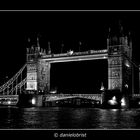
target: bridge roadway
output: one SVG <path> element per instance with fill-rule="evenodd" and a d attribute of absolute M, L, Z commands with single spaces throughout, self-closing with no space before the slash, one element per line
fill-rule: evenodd
<path fill-rule="evenodd" d="M 44 101 L 55 101 L 67 99 L 73 98 L 77 98 L 78 96 L 78 98 L 89 99 L 99 101 L 103 102 L 102 101 L 102 95 L 100 94 L 53 94 L 55 95 L 51 94 L 47 94 L 49 95 L 44 95 Z"/>
<path fill-rule="evenodd" d="M 104 51 L 99 51 L 95 53 L 94 52 L 90 52 L 86 53 L 88 52 L 79 53 L 75 54 L 77 53 L 67 54 L 56 54 L 48 56 L 48 55 L 41 57 L 41 59 L 45 60 L 50 63 L 64 62 L 75 61 L 91 60 L 102 59 L 107 59 L 108 57 L 108 55 L 107 50 L 102 50 Z"/>

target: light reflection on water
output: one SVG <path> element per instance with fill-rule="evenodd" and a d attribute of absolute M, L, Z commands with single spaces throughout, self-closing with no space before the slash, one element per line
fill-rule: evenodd
<path fill-rule="evenodd" d="M 88 108 L 75 108 L 55 107 L 34 107 L 28 108 L 8 107 L 0 107 L 0 128 L 3 129 L 55 129 L 140 129 L 140 109 L 108 109 Z"/>

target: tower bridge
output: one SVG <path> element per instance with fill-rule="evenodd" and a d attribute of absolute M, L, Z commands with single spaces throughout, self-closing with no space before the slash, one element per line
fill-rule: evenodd
<path fill-rule="evenodd" d="M 0 91 L 1 95 L 20 95 L 24 89 L 26 95 L 27 94 L 35 94 L 39 96 L 42 91 L 47 101 L 50 100 L 60 100 L 64 98 L 72 98 L 76 97 L 85 98 L 96 99 L 103 102 L 103 100 L 107 101 L 114 97 L 115 96 L 121 99 L 125 97 L 127 103 L 128 101 L 134 94 L 134 77 L 133 73 L 134 68 L 134 64 L 132 61 L 132 41 L 129 35 L 120 34 L 119 36 L 113 36 L 109 35 L 107 39 L 107 49 L 101 50 L 90 50 L 82 52 L 75 52 L 71 50 L 66 53 L 56 54 L 52 54 L 51 51 L 50 46 L 48 46 L 48 50 L 43 49 L 39 47 L 39 42 L 37 42 L 37 45 L 33 47 L 33 45 L 31 48 L 27 48 L 26 60 L 27 60 L 26 64 L 19 71 L 19 72 L 3 85 L 0 87 Z M 56 95 L 50 94 L 51 89 L 50 88 L 50 74 L 51 64 L 53 63 L 66 62 L 81 61 L 90 60 L 95 61 L 93 60 L 98 60 L 100 59 L 106 59 L 108 63 L 108 82 L 107 91 L 112 91 L 106 93 L 105 98 L 100 93 L 97 95 L 98 94 L 87 95 L 87 94 L 80 96 L 82 95 L 75 95 L 77 94 L 69 95 L 68 94 L 61 96 L 63 95 Z M 27 77 L 23 77 L 23 72 L 26 72 Z M 37 41 L 39 41 L 38 38 Z"/>

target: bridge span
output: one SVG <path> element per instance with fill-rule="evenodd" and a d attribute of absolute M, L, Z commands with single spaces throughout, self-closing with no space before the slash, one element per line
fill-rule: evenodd
<path fill-rule="evenodd" d="M 66 99 L 73 98 L 78 98 L 76 97 L 82 98 L 89 99 L 93 100 L 102 101 L 102 95 L 100 94 L 57 94 L 51 95 L 53 94 L 46 94 L 48 95 L 44 95 L 45 102 L 46 101 L 53 101 Z"/>
<path fill-rule="evenodd" d="M 61 54 L 47 55 L 42 57 L 42 60 L 45 60 L 50 63 L 66 62 L 77 61 L 91 60 L 102 59 L 107 59 L 108 57 L 108 55 L 107 50 L 103 50 L 97 51 L 96 52 L 92 50 L 89 52 L 75 53 L 65 54 Z"/>
<path fill-rule="evenodd" d="M 103 100 L 102 94 L 56 94 L 52 95 L 52 94 L 49 95 L 50 94 L 46 95 L 42 98 L 44 98 L 42 103 L 44 107 L 45 106 L 90 106 L 94 107 L 92 106 L 96 107 L 98 106 L 98 107 L 102 104 Z"/>

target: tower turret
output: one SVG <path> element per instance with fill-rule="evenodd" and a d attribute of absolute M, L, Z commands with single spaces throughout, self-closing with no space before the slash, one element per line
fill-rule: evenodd
<path fill-rule="evenodd" d="M 26 62 L 27 60 L 27 86 L 26 90 L 31 91 L 37 91 L 38 89 L 38 76 L 37 78 L 38 74 L 37 75 L 38 67 L 38 60 L 41 55 L 41 51 L 39 43 L 39 38 L 37 38 L 37 45 L 32 45 L 31 48 L 27 48 L 27 53 L 26 51 L 27 58 Z"/>

